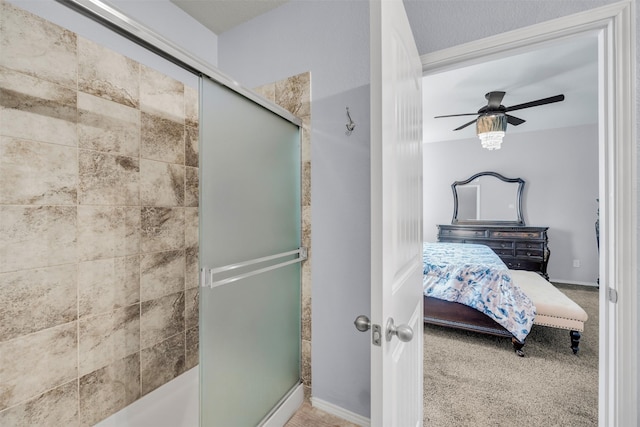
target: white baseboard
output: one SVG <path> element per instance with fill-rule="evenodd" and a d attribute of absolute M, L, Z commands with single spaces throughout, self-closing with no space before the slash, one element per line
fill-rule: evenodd
<path fill-rule="evenodd" d="M 268 417 L 264 422 L 260 424 L 260 427 L 283 427 L 302 405 L 304 398 L 304 388 L 302 384 L 298 384 L 281 403 L 275 411 L 271 414 Z"/>
<path fill-rule="evenodd" d="M 562 279 L 550 278 L 549 281 L 553 283 L 568 284 L 574 285 L 578 285 L 592 287 L 596 287 L 600 286 L 597 283 L 593 282 L 576 281 L 572 280 L 566 280 Z"/>
<path fill-rule="evenodd" d="M 370 419 L 360 415 L 347 410 L 343 408 L 320 399 L 313 397 L 310 398 L 312 406 L 317 408 L 332 415 L 336 416 L 352 423 L 358 425 L 362 427 L 370 427 Z"/>

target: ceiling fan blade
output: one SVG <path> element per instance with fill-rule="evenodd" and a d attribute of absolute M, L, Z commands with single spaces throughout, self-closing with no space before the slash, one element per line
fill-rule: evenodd
<path fill-rule="evenodd" d="M 494 91 L 486 94 L 485 97 L 487 100 L 489 109 L 494 109 L 500 107 L 502 101 L 505 94 L 505 92 L 499 91 Z"/>
<path fill-rule="evenodd" d="M 505 116 L 507 117 L 507 121 L 510 125 L 517 126 L 525 122 L 525 120 L 517 117 L 506 114 Z"/>
<path fill-rule="evenodd" d="M 478 120 L 476 119 L 475 119 L 453 130 L 455 131 L 460 130 L 476 122 Z"/>
<path fill-rule="evenodd" d="M 433 118 L 439 118 L 454 117 L 463 116 L 474 115 L 478 115 L 477 111 L 476 113 L 464 113 L 460 114 L 444 115 L 436 116 Z"/>
<path fill-rule="evenodd" d="M 565 98 L 563 94 L 558 95 L 533 101 L 529 102 L 508 107 L 506 107 L 506 111 L 512 111 L 527 108 L 548 104 L 563 101 Z"/>

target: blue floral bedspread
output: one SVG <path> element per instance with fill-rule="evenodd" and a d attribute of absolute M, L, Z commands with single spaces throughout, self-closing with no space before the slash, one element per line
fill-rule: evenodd
<path fill-rule="evenodd" d="M 499 257 L 487 246 L 479 244 L 447 243 L 423 243 L 424 276 L 423 281 L 425 295 L 448 301 L 461 303 L 480 311 L 493 319 L 514 335 L 522 343 L 529 333 L 536 314 L 536 309 L 532 302 L 520 288 L 512 282 L 508 269 Z"/>

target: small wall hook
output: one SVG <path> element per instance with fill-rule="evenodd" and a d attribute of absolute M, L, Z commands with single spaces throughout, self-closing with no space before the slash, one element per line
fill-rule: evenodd
<path fill-rule="evenodd" d="M 349 107 L 346 107 L 346 113 L 349 120 L 349 121 L 346 125 L 347 130 L 345 133 L 346 135 L 350 135 L 355 128 L 355 123 L 350 116 Z"/>

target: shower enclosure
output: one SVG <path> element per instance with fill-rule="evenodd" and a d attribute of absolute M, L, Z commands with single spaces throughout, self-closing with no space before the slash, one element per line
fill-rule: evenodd
<path fill-rule="evenodd" d="M 200 254 L 201 274 L 200 313 L 200 410 L 202 427 L 257 426 L 268 418 L 272 409 L 300 384 L 300 262 L 306 258 L 306 250 L 301 248 L 300 131 L 298 127 L 230 90 L 204 77 L 201 82 Z"/>
<path fill-rule="evenodd" d="M 300 246 L 300 119 L 261 98 L 207 64 L 99 0 L 62 0 L 58 2 L 17 2 L 25 8 L 0 0 L 0 86 L 3 102 L 0 109 L 0 239 L 0 303 L 4 310 L 0 330 L 0 425 L 165 425 L 178 426 L 173 418 L 159 415 L 161 406 L 189 427 L 197 426 L 197 373 L 201 375 L 200 425 L 205 427 L 283 424 L 280 407 L 289 410 L 300 395 L 300 264 L 306 253 Z M 135 420 L 123 413 L 138 407 Z M 149 411 L 162 422 L 149 421 Z M 198 277 L 198 257 L 203 269 Z"/>

